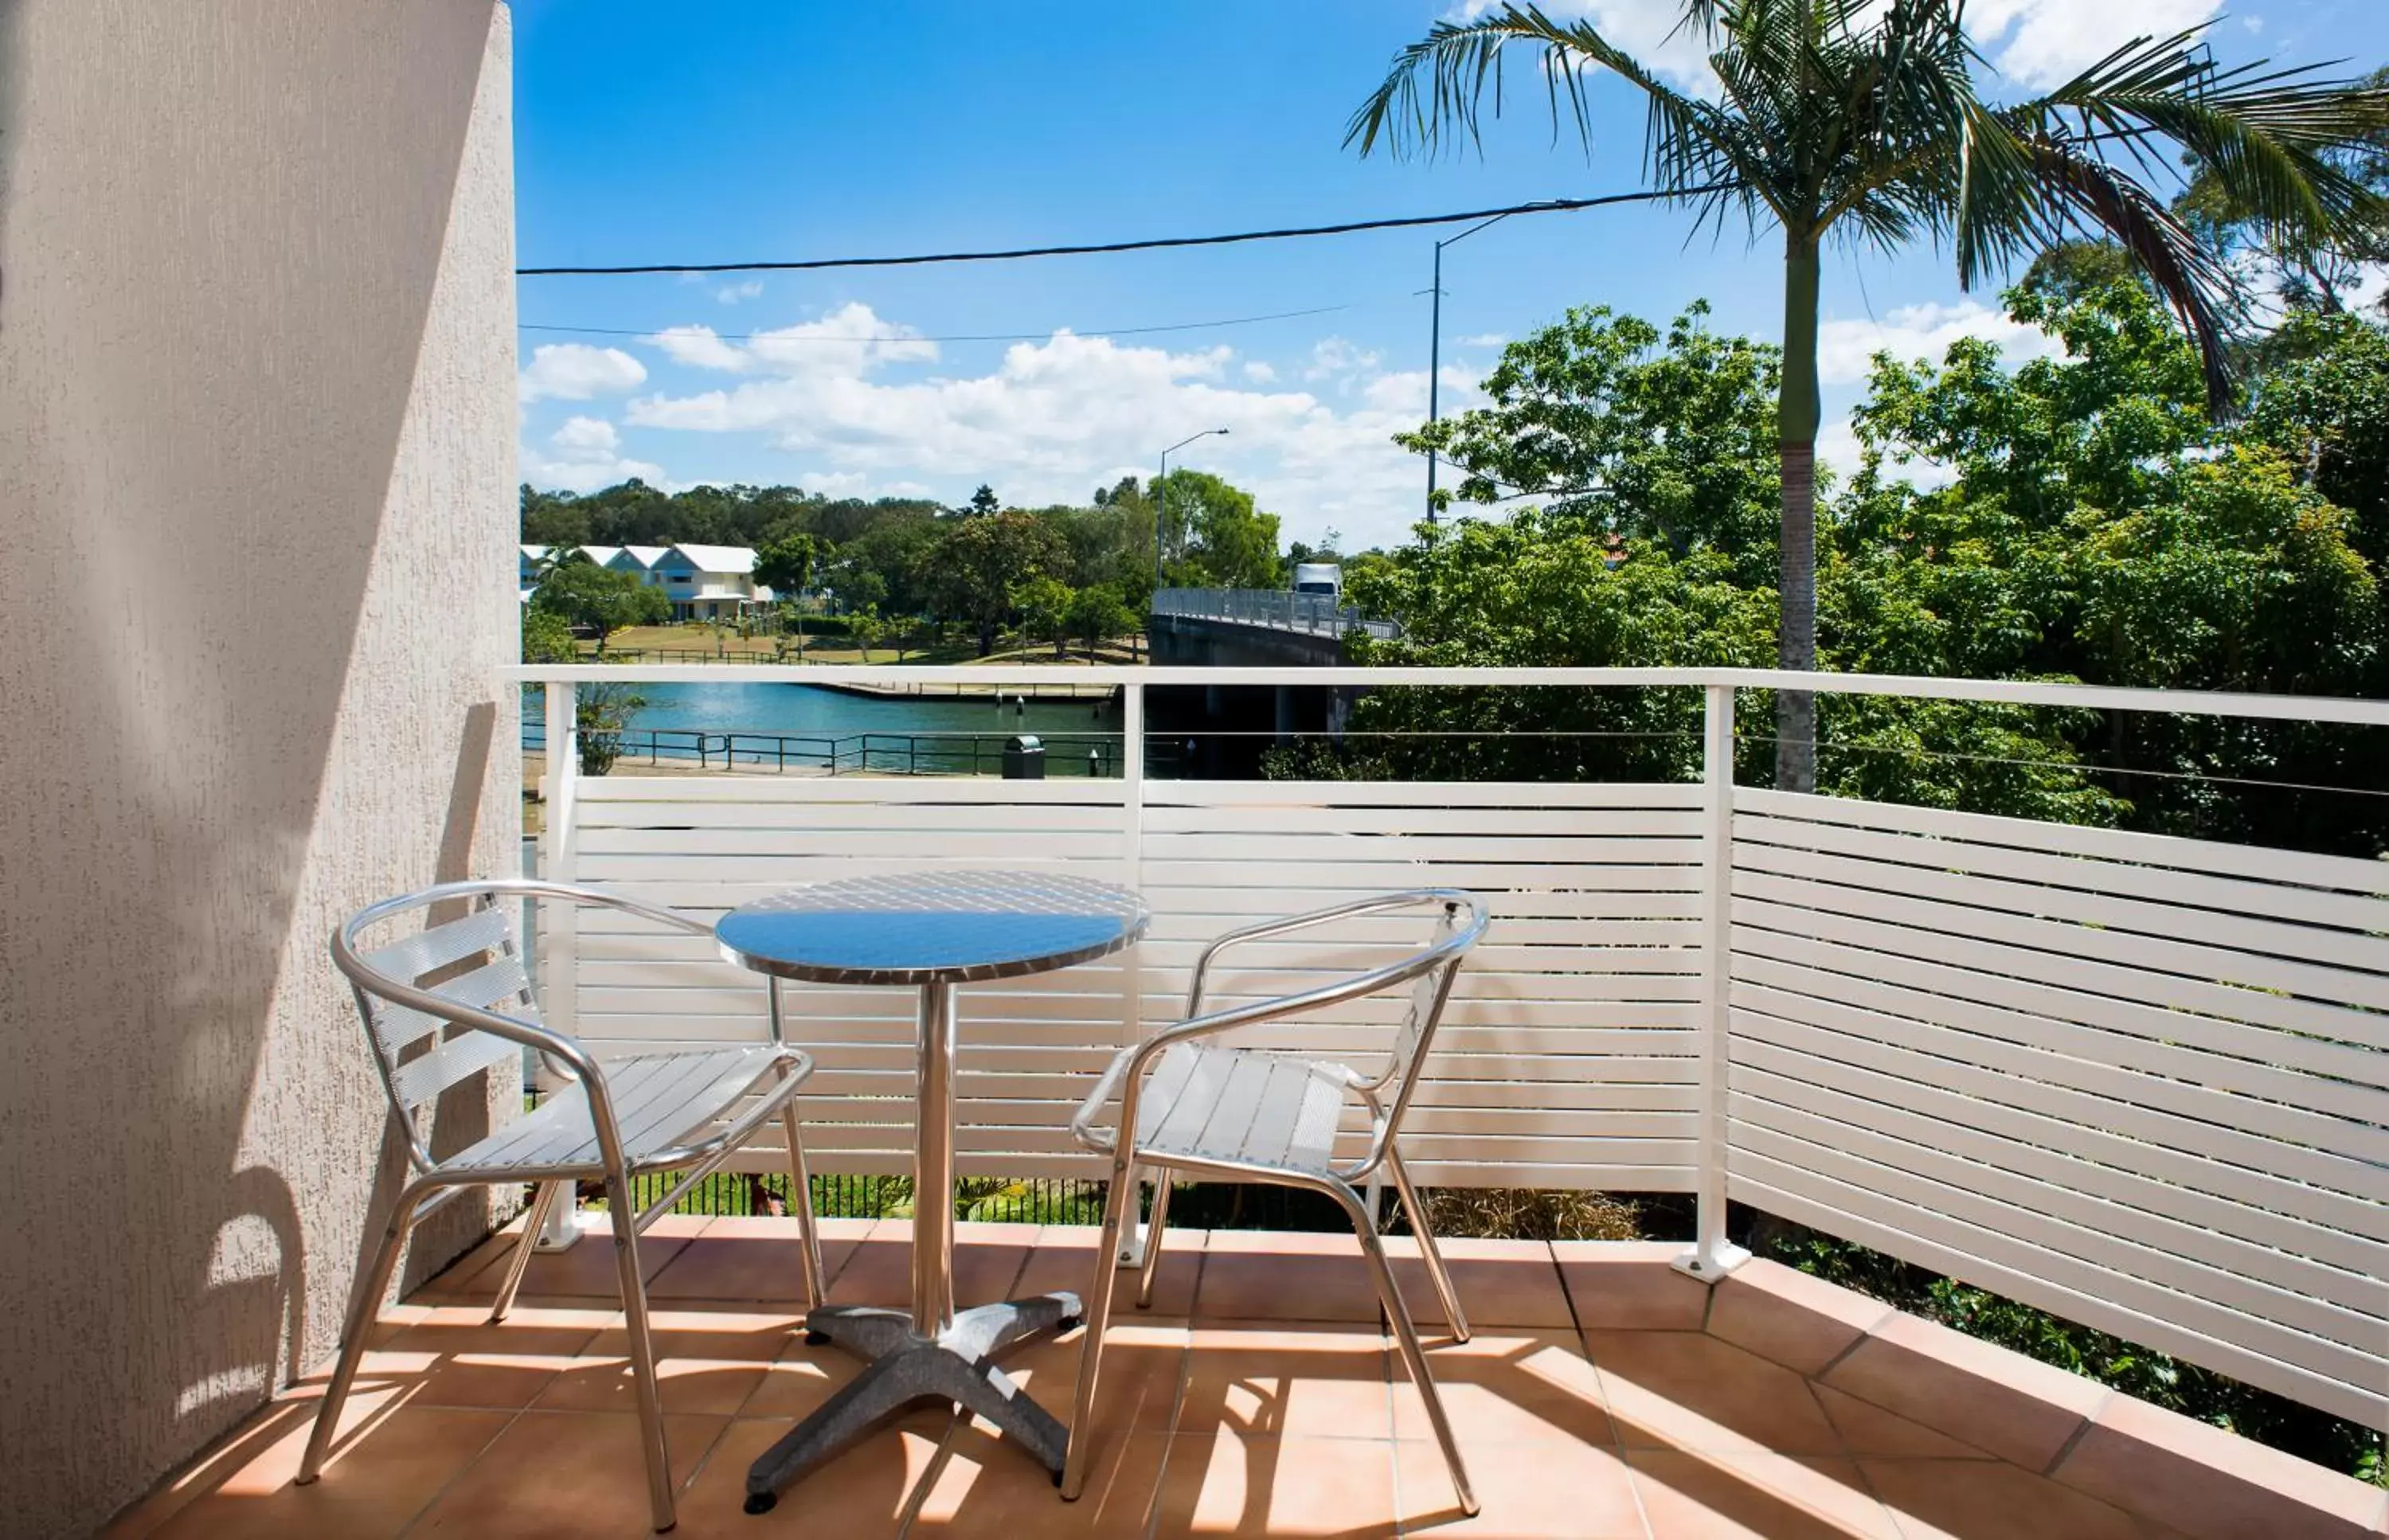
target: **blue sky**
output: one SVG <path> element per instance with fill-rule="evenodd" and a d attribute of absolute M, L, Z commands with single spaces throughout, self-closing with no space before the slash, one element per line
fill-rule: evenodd
<path fill-rule="evenodd" d="M 1081 242 L 1373 218 L 1628 190 L 1640 185 L 1641 112 L 1618 82 L 1597 85 L 1594 152 L 1552 138 L 1528 62 L 1514 63 L 1512 111 L 1476 154 L 1431 163 L 1357 157 L 1340 146 L 1345 121 L 1397 50 L 1451 7 L 1401 0 L 1212 0 L 1133 6 L 733 3 L 669 6 L 579 0 L 514 0 L 518 253 L 525 265 L 793 258 Z M 958 503 L 984 480 L 1015 504 L 1075 500 L 1125 474 L 1150 475 L 1157 451 L 1205 427 L 1231 427 L 1183 456 L 1254 490 L 1293 539 L 1340 529 L 1349 547 L 1399 541 L 1422 506 L 1424 466 L 1387 440 L 1425 415 L 1430 230 L 1188 251 L 733 278 L 520 279 L 523 477 L 536 485 L 587 490 L 635 474 L 660 484 L 791 483 L 839 495 L 918 494 Z M 1443 410 L 1465 405 L 1501 345 L 1577 304 L 1603 303 L 1660 321 L 1706 298 L 1718 328 L 1773 336 L 1780 323 L 1780 248 L 1735 231 L 1688 244 L 1681 214 L 1634 207 L 1506 220 L 1445 254 Z M 2225 60 L 2389 62 L 2389 5 L 2365 0 L 1974 0 L 1977 36 L 2020 90 L 2052 80 L 2127 38 L 2219 18 L 2213 37 Z M 2045 345 L 1996 314 L 1996 294 L 1961 295 L 1945 260 L 1929 251 L 1833 256 L 1825 285 L 1829 456 L 1849 452 L 1843 420 L 1872 349 L 1934 352 L 1961 332 L 1992 336 L 2018 353 Z M 1698 61 L 1665 41 L 1678 0 L 1561 0 L 1552 11 L 1593 16 L 1614 37 L 1696 79 Z M 1250 324 L 1123 334 L 1299 311 L 1323 312 Z"/>

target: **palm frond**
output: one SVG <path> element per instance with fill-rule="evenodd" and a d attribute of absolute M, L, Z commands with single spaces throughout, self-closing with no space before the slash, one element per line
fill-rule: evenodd
<path fill-rule="evenodd" d="M 2230 274 L 2154 193 L 2059 135 L 2034 135 L 2018 141 L 2032 161 L 2050 206 L 2042 221 L 2050 235 L 2083 229 L 2111 236 L 2127 251 L 2176 314 L 2200 351 L 2211 415 L 2220 419 L 2232 412 L 2234 381 L 2229 318 L 2237 287 Z"/>
<path fill-rule="evenodd" d="M 1762 158 L 1754 154 L 1738 121 L 1711 105 L 1672 89 L 1589 23 L 1563 25 L 1534 6 L 1511 2 L 1500 11 L 1463 24 L 1437 22 L 1424 39 L 1398 53 L 1386 78 L 1352 115 L 1344 142 L 1366 157 L 1383 141 L 1393 153 L 1437 153 L 1455 138 L 1479 142 L 1487 94 L 1498 118 L 1503 106 L 1501 76 L 1505 50 L 1514 43 L 1539 50 L 1555 134 L 1570 122 L 1589 149 L 1591 137 L 1584 78 L 1587 67 L 1607 70 L 1641 91 L 1647 100 L 1645 163 L 1655 189 L 1712 204 L 1722 184 L 1772 204 Z"/>

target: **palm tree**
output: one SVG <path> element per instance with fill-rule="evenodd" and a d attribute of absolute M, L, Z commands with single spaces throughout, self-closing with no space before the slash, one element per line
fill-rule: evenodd
<path fill-rule="evenodd" d="M 1586 76 L 1613 71 L 1647 98 L 1645 169 L 1654 189 L 1695 208 L 1698 223 L 1739 214 L 1754 236 L 1780 228 L 1785 262 L 1782 370 L 1778 408 L 1782 479 L 1780 665 L 1790 670 L 1815 667 L 1814 454 L 1820 414 L 1817 355 L 1820 246 L 1830 237 L 1891 249 L 1923 237 L 1952 249 L 1961 285 L 1970 288 L 2021 259 L 2086 232 L 2113 237 L 2139 264 L 2203 351 L 2212 411 L 2223 415 L 2233 400 L 2229 337 L 2237 305 L 2233 276 L 2151 189 L 2147 177 L 2180 157 L 2269 228 L 2318 243 L 2382 221 L 2382 203 L 2331 161 L 2332 152 L 2389 122 L 2389 92 L 2299 70 L 2219 69 L 2196 31 L 2129 44 L 2047 95 L 2003 107 L 1981 99 L 1974 74 L 1985 62 L 1965 33 L 1964 0 L 1687 0 L 1680 26 L 1704 42 L 1721 88 L 1713 99 L 1676 90 L 1585 21 L 1563 23 L 1519 3 L 1465 23 L 1441 23 L 1397 56 L 1385 81 L 1351 118 L 1346 144 L 1431 154 L 1459 138 L 1476 142 L 1488 85 L 1499 115 L 1503 50 L 1516 43 L 1538 51 L 1555 134 L 1565 115 L 1590 150 Z M 1778 784 L 1814 789 L 1814 703 L 1805 693 L 1778 695 Z"/>

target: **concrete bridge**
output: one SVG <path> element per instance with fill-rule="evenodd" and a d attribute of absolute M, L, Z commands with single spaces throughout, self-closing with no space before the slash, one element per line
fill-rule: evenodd
<path fill-rule="evenodd" d="M 1155 592 L 1148 628 L 1155 663 L 1194 666 L 1332 666 L 1345 661 L 1341 643 L 1346 632 L 1357 629 L 1386 641 L 1400 636 L 1399 623 L 1369 618 L 1329 595 L 1276 591 L 1169 588 Z"/>
<path fill-rule="evenodd" d="M 1335 596 L 1282 591 L 1164 589 L 1155 592 L 1146 631 L 1156 664 L 1203 667 L 1331 667 L 1345 662 L 1343 638 L 1354 629 L 1388 641 L 1402 634 L 1397 622 L 1372 619 L 1338 604 Z M 1256 774 L 1262 748 L 1315 734 L 1339 738 L 1358 692 L 1348 688 L 1222 684 L 1195 692 L 1157 690 L 1148 696 L 1148 719 L 1175 773 L 1218 778 L 1243 778 Z"/>

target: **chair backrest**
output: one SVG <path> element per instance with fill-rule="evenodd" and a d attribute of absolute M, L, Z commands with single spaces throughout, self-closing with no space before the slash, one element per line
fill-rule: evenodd
<path fill-rule="evenodd" d="M 1216 938 L 1198 958 L 1188 999 L 1188 1023 L 1207 1022 L 1213 1031 L 1262 1023 L 1408 987 L 1406 1010 L 1383 1071 L 1366 1088 L 1386 1110 L 1386 1122 L 1373 1134 L 1372 1162 L 1401 1121 L 1418 1079 L 1418 1068 L 1430 1050 L 1462 959 L 1482 935 L 1489 922 L 1484 904 L 1476 896 L 1458 889 L 1420 889 L 1370 897 L 1295 916 L 1261 922 Z M 1290 935 L 1341 920 L 1431 909 L 1437 918 L 1426 943 L 1394 961 L 1316 986 L 1299 994 L 1267 999 L 1203 1015 L 1203 1000 L 1207 972 L 1215 957 L 1243 943 Z"/>
<path fill-rule="evenodd" d="M 671 910 L 598 889 L 526 879 L 488 879 L 444 884 L 374 904 L 343 923 L 331 937 L 332 960 L 351 985 L 393 1114 L 406 1135 L 411 1158 L 421 1171 L 436 1165 L 418 1121 L 418 1111 L 461 1082 L 535 1048 L 547 1054 L 550 1067 L 569 1075 L 586 1057 L 577 1044 L 543 1026 L 514 926 L 513 906 L 525 899 L 545 899 L 625 910 L 684 933 L 709 934 L 709 927 Z M 434 917 L 421 930 L 369 947 L 364 935 L 420 910 Z"/>
<path fill-rule="evenodd" d="M 428 994 L 460 1007 L 498 1014 L 536 1031 L 542 1026 L 529 973 L 515 933 L 513 896 L 492 883 L 448 885 L 377 903 L 344 923 L 332 938 L 333 958 L 350 981 L 390 1105 L 419 1170 L 434 1165 L 416 1114 L 457 1084 L 523 1054 L 523 1042 L 471 1026 L 451 1015 L 401 1001 L 401 995 Z M 359 946 L 362 935 L 420 910 L 445 915 L 454 908 L 463 910 L 370 948 Z"/>
<path fill-rule="evenodd" d="M 1420 955 L 1432 960 L 1411 984 L 1409 1003 L 1376 1088 L 1380 1100 L 1387 1103 L 1387 1133 L 1399 1128 L 1445 1010 L 1458 971 L 1466 953 L 1486 928 L 1488 919 L 1482 903 L 1472 894 L 1450 892 L 1434 895 L 1442 900 L 1431 939 Z"/>

